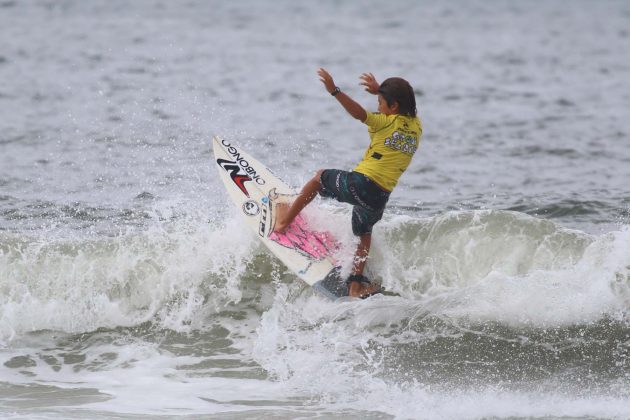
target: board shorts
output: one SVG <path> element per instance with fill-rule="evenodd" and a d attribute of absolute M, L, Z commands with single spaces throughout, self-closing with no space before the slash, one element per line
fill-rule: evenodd
<path fill-rule="evenodd" d="M 321 173 L 320 180 L 321 187 L 319 192 L 321 196 L 335 199 L 338 201 L 348 203 L 353 205 L 352 217 L 352 228 L 354 235 L 359 236 L 366 234 L 370 234 L 374 225 L 381 219 L 391 193 L 385 190 L 365 175 L 361 173 L 334 169 L 326 169 Z"/>

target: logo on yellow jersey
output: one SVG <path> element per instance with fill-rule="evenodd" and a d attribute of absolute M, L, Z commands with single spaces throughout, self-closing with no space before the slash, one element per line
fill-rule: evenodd
<path fill-rule="evenodd" d="M 384 145 L 390 148 L 412 156 L 416 151 L 418 147 L 417 142 L 417 138 L 413 136 L 400 133 L 398 131 L 394 131 L 391 136 L 385 139 Z"/>

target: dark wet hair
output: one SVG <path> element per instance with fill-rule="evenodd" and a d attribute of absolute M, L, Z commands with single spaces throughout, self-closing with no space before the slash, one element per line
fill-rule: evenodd
<path fill-rule="evenodd" d="M 415 97 L 413 89 L 409 83 L 404 79 L 397 77 L 391 77 L 382 82 L 379 88 L 378 93 L 382 95 L 388 106 L 392 107 L 396 101 L 399 105 L 399 114 L 415 117 L 417 113 Z"/>

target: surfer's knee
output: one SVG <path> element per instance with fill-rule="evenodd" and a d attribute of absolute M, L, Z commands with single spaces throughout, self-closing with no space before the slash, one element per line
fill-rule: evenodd
<path fill-rule="evenodd" d="M 322 184 L 320 179 L 321 171 L 317 171 L 313 177 L 306 183 L 302 189 L 301 194 L 306 197 L 309 201 L 313 198 L 319 193 L 320 193 Z"/>
<path fill-rule="evenodd" d="M 317 170 L 313 178 L 313 180 L 316 180 L 321 186 L 321 176 L 324 170 L 325 169 L 320 169 L 318 170 Z"/>
<path fill-rule="evenodd" d="M 321 176 L 324 170 L 325 169 L 320 169 L 316 171 L 311 181 L 317 185 L 317 192 L 318 194 L 321 190 L 322 184 Z"/>

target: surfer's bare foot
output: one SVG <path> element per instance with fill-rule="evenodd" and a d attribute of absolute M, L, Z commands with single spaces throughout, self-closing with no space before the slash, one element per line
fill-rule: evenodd
<path fill-rule="evenodd" d="M 365 281 L 350 281 L 348 285 L 348 295 L 351 297 L 366 298 L 381 292 L 381 286 L 377 284 Z"/>
<path fill-rule="evenodd" d="M 351 297 L 366 298 L 372 296 L 380 291 L 380 286 L 376 284 L 368 284 L 356 282 L 351 282 L 349 287 L 349 291 L 348 295 Z"/>
<path fill-rule="evenodd" d="M 288 203 L 278 203 L 275 208 L 276 212 L 276 222 L 273 231 L 277 233 L 284 233 L 285 230 L 290 223 L 287 223 L 286 216 L 290 207 Z"/>

